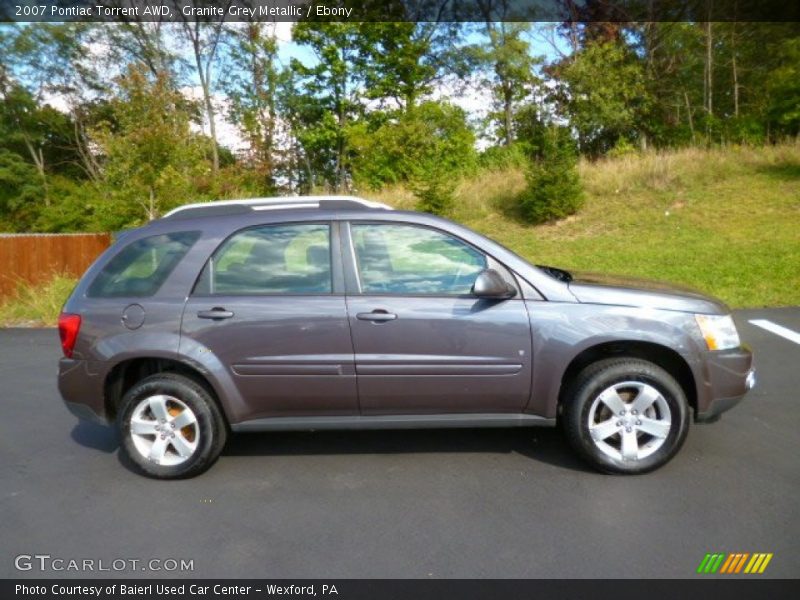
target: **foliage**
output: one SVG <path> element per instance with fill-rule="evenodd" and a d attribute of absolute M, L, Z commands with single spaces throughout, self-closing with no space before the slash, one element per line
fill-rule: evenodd
<path fill-rule="evenodd" d="M 455 182 L 451 173 L 439 165 L 431 165 L 410 182 L 410 186 L 414 194 L 418 199 L 416 206 L 417 210 L 442 216 L 446 216 L 452 211 L 455 200 Z"/>
<path fill-rule="evenodd" d="M 496 139 L 505 146 L 510 146 L 515 140 L 514 117 L 518 104 L 532 94 L 535 89 L 542 84 L 534 69 L 543 61 L 542 57 L 532 57 L 530 46 L 524 37 L 530 28 L 528 23 L 511 23 L 487 19 L 485 23 L 485 33 L 488 43 L 475 44 L 472 49 L 478 63 L 484 66 L 485 74 L 483 81 L 491 91 L 493 103 L 493 109 L 488 118 L 493 121 Z"/>
<path fill-rule="evenodd" d="M 349 142 L 353 154 L 352 163 L 356 184 L 375 189 L 390 183 L 417 181 L 426 187 L 438 178 L 451 177 L 471 170 L 476 163 L 475 138 L 466 121 L 466 115 L 462 109 L 446 103 L 427 101 L 407 112 L 388 117 L 373 129 L 363 120 L 355 124 L 348 130 Z"/>
<path fill-rule="evenodd" d="M 551 126 L 544 137 L 540 154 L 533 162 L 526 173 L 527 187 L 520 197 L 520 209 L 524 219 L 532 223 L 541 223 L 564 218 L 577 212 L 583 203 L 583 191 L 577 169 L 577 156 L 567 130 L 562 127 Z"/>
<path fill-rule="evenodd" d="M 772 123 L 782 129 L 789 135 L 800 136 L 800 38 L 786 39 L 781 43 L 777 51 L 780 58 L 780 63 L 771 74 L 767 86 L 769 97 L 767 113 Z"/>
<path fill-rule="evenodd" d="M 276 185 L 277 162 L 278 110 L 276 98 L 281 79 L 276 63 L 278 49 L 276 37 L 269 35 L 264 23 L 250 23 L 240 32 L 235 33 L 230 54 L 230 75 L 225 85 L 230 103 L 229 115 L 232 121 L 238 124 L 248 143 L 250 165 L 260 181 L 258 186 L 266 193 L 274 192 Z"/>
<path fill-rule="evenodd" d="M 509 146 L 491 146 L 485 150 L 479 155 L 478 162 L 479 167 L 489 170 L 501 170 L 513 168 L 523 169 L 529 162 L 530 152 L 526 145 L 520 142 L 517 142 Z"/>
<path fill-rule="evenodd" d="M 471 53 L 462 48 L 463 25 L 458 23 L 405 22 L 399 21 L 363 24 L 359 31 L 362 42 L 359 49 L 365 76 L 365 98 L 378 101 L 382 108 L 396 109 L 402 112 L 409 111 L 433 92 L 435 86 L 447 78 L 463 79 L 468 76 L 474 61 Z"/>
<path fill-rule="evenodd" d="M 646 91 L 643 67 L 632 53 L 619 42 L 601 43 L 591 43 L 569 58 L 557 68 L 558 86 L 555 91 L 555 97 L 564 116 L 577 131 L 579 146 L 582 151 L 595 156 L 604 153 L 614 146 L 620 138 L 635 139 L 642 114 L 650 101 Z"/>
<path fill-rule="evenodd" d="M 798 39 L 800 26 L 789 23 L 677 23 L 640 23 L 629 27 L 625 37 L 644 69 L 648 103 L 637 126 L 638 136 L 660 147 L 725 143 L 762 143 L 795 134 L 790 121 L 783 121 L 779 115 L 788 114 L 797 103 L 798 90 L 790 84 L 800 65 L 800 57 L 790 51 L 792 40 Z M 782 74 L 788 75 L 789 88 L 781 87 Z M 795 98 L 784 105 L 778 98 Z"/>
<path fill-rule="evenodd" d="M 21 156 L 6 149 L 0 148 L 0 230 L 9 231 L 21 231 L 30 230 L 34 225 L 38 211 L 38 206 L 42 201 L 44 194 L 43 184 L 34 166 L 24 160 Z"/>
<path fill-rule="evenodd" d="M 192 178 L 203 173 L 208 167 L 204 160 L 203 147 L 197 136 L 190 131 L 188 114 L 183 96 L 171 88 L 164 77 L 149 79 L 141 67 L 132 67 L 119 83 L 123 95 L 112 102 L 112 109 L 118 129 L 114 132 L 108 123 L 102 124 L 90 133 L 102 152 L 105 164 L 101 186 L 105 200 L 95 208 L 99 222 L 107 229 L 113 230 L 158 217 L 162 212 L 192 199 Z"/>
<path fill-rule="evenodd" d="M 521 166 L 536 158 L 530 178 L 571 172 L 545 164 L 555 155 L 548 138 L 554 126 L 568 127 L 583 158 L 628 160 L 653 149 L 774 144 L 800 135 L 800 25 L 793 23 L 618 22 L 598 3 L 572 8 L 587 21 L 552 26 L 512 22 L 509 2 L 478 2 L 479 20 L 471 23 L 380 21 L 334 23 L 305 20 L 293 26 L 289 65 L 273 24 L 156 22 L 0 24 L 0 227 L 6 230 L 68 231 L 129 227 L 157 215 L 179 202 L 253 195 L 404 188 L 404 202 L 455 215 L 462 214 L 461 189 L 479 185 L 469 178 L 479 162 L 493 178 L 505 169 L 524 188 Z M 223 116 L 238 134 L 237 147 L 226 148 L 229 132 L 215 142 L 214 124 Z M 550 31 L 554 35 L 549 62 L 534 55 Z M 453 105 L 477 96 L 481 104 L 467 116 Z M 397 7 L 370 1 L 369 8 L 386 17 Z M 569 183 L 547 180 L 545 188 Z"/>
<path fill-rule="evenodd" d="M 348 151 L 346 129 L 361 111 L 362 107 L 358 100 L 358 86 L 364 82 L 364 73 L 359 51 L 364 41 L 359 34 L 359 25 L 352 23 L 326 22 L 321 23 L 301 22 L 295 26 L 293 34 L 295 41 L 306 46 L 313 52 L 316 62 L 308 65 L 295 58 L 291 63 L 292 76 L 288 81 L 291 85 L 285 98 L 285 106 L 292 115 L 294 134 L 303 150 L 311 180 L 306 183 L 310 187 L 322 186 L 340 191 L 348 186 Z"/>
<path fill-rule="evenodd" d="M 455 183 L 460 175 L 471 172 L 476 164 L 476 153 L 474 147 L 474 135 L 467 124 L 464 111 L 450 104 L 428 101 L 392 118 L 388 118 L 372 132 L 364 121 L 349 129 L 351 147 L 354 153 L 353 165 L 357 183 L 376 190 L 387 184 L 406 182 L 417 197 L 419 210 L 441 215 L 447 214 L 452 208 Z"/>

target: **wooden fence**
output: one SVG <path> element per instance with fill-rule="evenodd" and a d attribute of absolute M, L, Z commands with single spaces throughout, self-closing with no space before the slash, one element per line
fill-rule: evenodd
<path fill-rule="evenodd" d="M 48 280 L 56 274 L 65 274 L 78 278 L 111 243 L 111 235 L 106 233 L 99 234 L 0 234 L 0 298 L 13 294 L 20 283 L 38 283 Z"/>

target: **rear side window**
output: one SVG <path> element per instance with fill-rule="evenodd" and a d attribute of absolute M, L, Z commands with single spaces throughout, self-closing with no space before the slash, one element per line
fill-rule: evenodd
<path fill-rule="evenodd" d="M 240 231 L 222 244 L 209 261 L 202 273 L 195 290 L 196 294 L 242 295 L 287 294 L 330 294 L 332 289 L 330 242 L 330 226 L 326 223 L 300 223 L 292 224 L 263 226 Z"/>
<path fill-rule="evenodd" d="M 87 293 L 89 297 L 109 298 L 114 297 L 145 297 L 154 295 L 175 267 L 199 237 L 200 232 L 178 232 L 152 236 L 138 240 L 128 245 L 108 262 L 89 287 Z"/>

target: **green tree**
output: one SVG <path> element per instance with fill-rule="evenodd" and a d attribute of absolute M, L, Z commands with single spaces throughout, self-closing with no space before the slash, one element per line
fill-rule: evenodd
<path fill-rule="evenodd" d="M 797 59 L 784 52 L 800 35 L 800 27 L 793 23 L 743 23 L 734 21 L 725 23 L 639 23 L 628 25 L 624 38 L 643 65 L 648 104 L 644 109 L 639 127 L 657 146 L 727 142 L 744 143 L 760 143 L 767 139 L 792 134 L 791 126 L 785 127 L 776 116 L 774 84 L 782 79 L 782 74 L 788 72 L 790 82 Z M 797 94 L 791 91 L 791 84 L 785 92 L 778 92 L 791 107 Z"/>
<path fill-rule="evenodd" d="M 388 183 L 411 182 L 418 190 L 434 183 L 438 186 L 438 179 L 451 182 L 460 174 L 470 171 L 476 165 L 475 137 L 466 120 L 466 113 L 461 109 L 445 102 L 426 101 L 407 112 L 387 116 L 379 126 L 373 128 L 365 121 L 358 122 L 348 131 L 350 147 L 353 151 L 352 166 L 356 184 L 376 189 Z"/>
<path fill-rule="evenodd" d="M 644 72 L 641 63 L 632 51 L 622 43 L 612 42 L 591 42 L 585 47 L 555 66 L 553 71 L 557 78 L 557 85 L 552 97 L 561 113 L 577 131 L 580 150 L 593 155 L 600 155 L 614 147 L 621 138 L 636 142 L 640 137 L 642 117 L 650 101 L 645 84 Z"/>
<path fill-rule="evenodd" d="M 293 112 L 294 133 L 305 155 L 312 186 L 322 184 L 337 191 L 343 191 L 349 187 L 349 151 L 346 132 L 351 123 L 363 112 L 360 88 L 364 82 L 364 68 L 358 49 L 363 43 L 359 24 L 343 22 L 298 22 L 293 29 L 293 41 L 308 47 L 312 52 L 316 62 L 308 65 L 296 59 L 291 62 L 292 76 L 286 83 L 291 86 L 287 109 Z"/>
<path fill-rule="evenodd" d="M 786 134 L 794 136 L 800 135 L 800 37 L 784 40 L 777 52 L 781 59 L 780 64 L 770 72 L 766 90 L 768 97 L 767 112 L 770 125 Z"/>
<path fill-rule="evenodd" d="M 278 111 L 278 89 L 282 82 L 281 75 L 277 66 L 278 41 L 264 23 L 254 22 L 234 31 L 230 56 L 230 75 L 225 86 L 230 103 L 229 116 L 243 134 L 249 146 L 249 164 L 261 182 L 260 187 L 266 194 L 275 191 L 277 166 L 279 122 Z"/>
<path fill-rule="evenodd" d="M 42 209 L 42 199 L 44 195 L 43 185 L 34 166 L 19 155 L 4 148 L 0 148 L 0 231 L 24 231 L 32 229 Z"/>
<path fill-rule="evenodd" d="M 73 130 L 74 124 L 68 115 L 55 109 L 48 105 L 38 105 L 30 93 L 20 85 L 6 80 L 6 86 L 0 80 L 0 147 L 12 152 L 30 164 L 35 170 L 35 176 L 41 195 L 36 201 L 45 207 L 49 206 L 53 196 L 50 192 L 50 179 L 57 174 L 81 180 L 83 173 L 79 168 L 80 158 L 74 145 Z"/>
<path fill-rule="evenodd" d="M 359 40 L 357 45 L 364 72 L 366 98 L 379 101 L 382 107 L 406 112 L 428 97 L 437 85 L 447 80 L 451 83 L 468 78 L 474 59 L 463 45 L 464 26 L 460 23 L 410 22 L 387 22 L 365 23 L 359 27 Z"/>
<path fill-rule="evenodd" d="M 577 157 L 573 141 L 566 127 L 550 126 L 541 139 L 542 144 L 526 174 L 527 187 L 520 197 L 520 210 L 524 219 L 531 223 L 541 223 L 564 218 L 578 211 L 584 202 L 583 190 L 577 168 Z"/>
<path fill-rule="evenodd" d="M 514 119 L 519 103 L 532 94 L 541 82 L 535 71 L 536 66 L 542 63 L 542 57 L 532 57 L 529 43 L 525 38 L 531 28 L 529 23 L 507 22 L 509 4 L 505 1 L 481 0 L 478 4 L 482 11 L 484 20 L 483 32 L 488 42 L 473 46 L 478 63 L 483 65 L 488 71 L 485 82 L 491 89 L 495 109 L 490 118 L 495 122 L 498 139 L 508 148 L 514 141 Z"/>
<path fill-rule="evenodd" d="M 219 173 L 220 163 L 219 145 L 216 127 L 216 109 L 213 98 L 216 79 L 214 68 L 218 62 L 218 50 L 223 37 L 225 24 L 223 20 L 216 19 L 209 17 L 198 17 L 188 20 L 181 12 L 184 38 L 189 42 L 194 58 L 194 70 L 201 88 L 205 115 L 209 130 L 213 176 L 217 177 Z M 224 4 L 223 9 L 232 3 L 228 0 Z M 191 5 L 195 6 L 195 0 L 191 0 Z"/>
<path fill-rule="evenodd" d="M 99 224 L 105 229 L 117 229 L 159 217 L 164 211 L 194 198 L 193 178 L 207 173 L 212 167 L 203 158 L 203 142 L 190 131 L 190 114 L 183 96 L 174 90 L 165 75 L 150 79 L 142 66 L 132 66 L 118 82 L 121 94 L 110 103 L 116 126 L 104 122 L 91 132 L 92 139 L 97 145 L 103 158 L 101 187 L 105 199 L 96 209 Z"/>

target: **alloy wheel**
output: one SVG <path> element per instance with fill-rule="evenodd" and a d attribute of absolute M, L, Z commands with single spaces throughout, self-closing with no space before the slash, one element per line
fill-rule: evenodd
<path fill-rule="evenodd" d="M 186 403 L 172 396 L 159 394 L 147 397 L 140 401 L 133 411 L 130 420 L 130 435 L 134 446 L 142 457 L 156 464 L 167 466 L 175 466 L 186 462 L 194 453 L 198 447 L 199 429 L 196 416 Z"/>
<path fill-rule="evenodd" d="M 635 381 L 618 382 L 602 391 L 593 401 L 588 414 L 588 427 L 593 443 L 601 452 L 618 461 L 636 461 L 644 459 L 656 452 L 665 442 L 672 427 L 672 416 L 667 402 L 661 392 L 647 383 Z"/>

